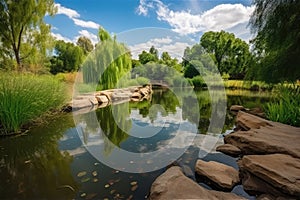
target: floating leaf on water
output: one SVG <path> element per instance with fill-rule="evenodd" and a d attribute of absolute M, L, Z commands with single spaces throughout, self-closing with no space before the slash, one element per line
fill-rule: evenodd
<path fill-rule="evenodd" d="M 89 181 L 91 179 L 88 177 L 81 179 L 81 182 L 84 183 Z"/>
<path fill-rule="evenodd" d="M 107 184 L 103 187 L 108 188 L 111 186 L 108 184 Z"/>
<path fill-rule="evenodd" d="M 108 183 L 111 187 L 114 183 L 114 181 L 109 181 Z"/>
<path fill-rule="evenodd" d="M 93 176 L 97 176 L 97 172 L 95 171 L 93 171 L 92 174 Z"/>
<path fill-rule="evenodd" d="M 133 181 L 129 184 L 132 186 L 137 185 L 137 181 Z"/>
<path fill-rule="evenodd" d="M 88 200 L 93 199 L 96 195 L 97 197 L 97 193 L 91 193 L 93 194 L 88 194 L 85 199 Z"/>
<path fill-rule="evenodd" d="M 111 189 L 110 194 L 114 194 L 116 191 L 117 190 L 112 190 Z"/>
<path fill-rule="evenodd" d="M 93 178 L 93 181 L 94 183 L 99 181 L 98 180 L 97 178 Z"/>
<path fill-rule="evenodd" d="M 77 175 L 77 177 L 81 177 L 86 175 L 88 173 L 85 171 L 81 171 L 83 172 L 79 172 Z"/>
<path fill-rule="evenodd" d="M 72 186 L 68 185 L 61 185 L 63 186 L 59 186 L 58 189 L 68 188 L 69 189 L 73 191 L 74 193 L 75 191 L 75 190 Z"/>
<path fill-rule="evenodd" d="M 138 185 L 135 185 L 131 187 L 131 191 L 135 191 L 138 187 Z"/>
<path fill-rule="evenodd" d="M 80 197 L 82 197 L 82 198 L 86 196 L 86 193 L 82 193 L 81 195 L 80 193 Z"/>

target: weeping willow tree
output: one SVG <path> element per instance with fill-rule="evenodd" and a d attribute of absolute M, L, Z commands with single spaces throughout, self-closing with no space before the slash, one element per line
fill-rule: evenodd
<path fill-rule="evenodd" d="M 83 82 L 91 84 L 96 84 L 99 86 L 98 89 L 108 89 L 115 88 L 117 84 L 121 77 L 130 76 L 126 74 L 131 70 L 131 58 L 130 53 L 126 46 L 122 43 L 117 42 L 116 37 L 111 37 L 108 32 L 101 28 L 100 27 L 99 32 L 100 43 L 96 47 L 96 48 L 88 57 L 84 63 L 82 68 L 83 76 Z"/>

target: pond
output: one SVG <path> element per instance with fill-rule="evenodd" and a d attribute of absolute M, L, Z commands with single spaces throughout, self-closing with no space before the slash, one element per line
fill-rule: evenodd
<path fill-rule="evenodd" d="M 196 160 L 203 150 L 196 146 L 190 147 L 183 145 L 182 140 L 171 140 L 179 135 L 189 137 L 189 132 L 195 132 L 197 137 L 207 135 L 211 113 L 211 102 L 208 91 L 195 91 L 199 104 L 182 105 L 171 90 L 155 90 L 150 101 L 124 103 L 99 109 L 94 112 L 74 116 L 70 113 L 61 115 L 41 126 L 34 128 L 24 136 L 0 138 L 0 174 L 1 178 L 0 189 L 0 198 L 11 199 L 127 199 L 145 199 L 149 193 L 151 185 L 155 178 L 164 172 L 166 168 L 163 164 L 174 162 L 168 156 L 178 158 L 176 152 L 186 152 L 176 161 L 180 164 L 184 163 L 192 168 Z M 236 90 L 227 92 L 227 105 L 240 104 L 250 108 L 263 105 L 270 100 L 270 94 Z M 165 151 L 165 155 L 160 158 L 157 154 L 145 160 L 138 160 L 118 154 L 122 149 L 127 152 L 141 153 L 158 151 L 164 149 L 167 145 L 172 146 L 171 151 Z M 209 153 L 202 156 L 204 160 L 218 160 L 236 167 L 235 160 L 219 153 Z M 234 128 L 234 116 L 227 110 L 225 118 L 225 124 L 222 131 L 224 135 Z M 192 116 L 200 112 L 200 119 Z M 179 91 L 184 94 L 187 99 L 189 95 L 184 91 Z M 179 129 L 181 130 L 180 134 L 174 134 Z M 137 170 L 135 174 L 133 169 Z"/>

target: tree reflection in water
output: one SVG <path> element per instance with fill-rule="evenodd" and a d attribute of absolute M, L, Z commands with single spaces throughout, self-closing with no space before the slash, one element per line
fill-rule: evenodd
<path fill-rule="evenodd" d="M 72 118 L 70 115 L 57 119 L 64 120 L 64 124 L 55 120 L 43 127 L 31 130 L 30 134 L 23 136 L 19 136 L 12 138 L 4 138 L 0 140 L 0 177 L 1 175 L 0 192 L 1 198 L 12 199 L 29 199 L 44 198 L 57 199 L 66 198 L 70 199 L 75 197 L 77 191 L 79 186 L 72 177 L 70 165 L 74 158 L 66 151 L 60 151 L 58 141 L 62 138 L 65 131 L 70 127 L 74 126 L 72 122 Z"/>

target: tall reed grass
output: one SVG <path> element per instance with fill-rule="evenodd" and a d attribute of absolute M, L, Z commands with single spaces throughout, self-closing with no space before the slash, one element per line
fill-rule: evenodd
<path fill-rule="evenodd" d="M 39 117 L 51 109 L 57 108 L 63 105 L 64 101 L 65 101 L 64 86 L 58 79 L 53 77 L 54 76 L 42 75 L 21 74 L 13 73 L 4 73 L 0 72 L 0 134 L 9 134 L 21 132 L 22 126 Z"/>
<path fill-rule="evenodd" d="M 296 85 L 282 85 L 277 87 L 277 97 L 274 101 L 267 104 L 265 108 L 267 118 L 271 119 L 270 120 L 279 122 L 295 126 L 300 126 L 300 86 Z"/>

